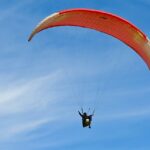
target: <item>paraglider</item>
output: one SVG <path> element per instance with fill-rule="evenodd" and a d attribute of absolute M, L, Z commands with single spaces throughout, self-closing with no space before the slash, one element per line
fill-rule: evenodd
<path fill-rule="evenodd" d="M 150 70 L 150 41 L 146 35 L 139 29 L 134 25 L 128 21 L 116 15 L 106 12 L 97 10 L 85 9 L 70 9 L 68 10 L 64 10 L 53 14 L 47 17 L 37 25 L 37 26 L 33 31 L 30 36 L 28 40 L 29 42 L 34 36 L 34 35 L 43 30 L 46 29 L 54 27 L 63 26 L 75 26 L 87 28 L 96 30 L 97 31 L 110 35 L 116 38 L 124 43 L 134 50 L 145 62 L 149 68 Z M 82 123 L 83 127 L 87 127 L 91 128 L 91 123 L 93 114 L 89 115 L 85 112 L 81 111 L 83 112 L 78 111 L 79 114 L 82 118 Z"/>
<path fill-rule="evenodd" d="M 112 36 L 118 39 L 123 42 L 134 50 L 137 54 L 141 56 L 141 57 L 145 62 L 149 68 L 150 70 L 150 41 L 146 35 L 135 26 L 126 20 L 116 15 L 102 11 L 97 10 L 85 9 L 69 9 L 71 10 L 66 10 L 55 13 L 49 16 L 42 21 L 33 31 L 28 40 L 30 41 L 33 37 L 34 35 L 43 30 L 49 28 L 60 26 L 76 26 L 93 29 L 107 34 Z"/>
<path fill-rule="evenodd" d="M 82 108 L 80 113 L 80 111 L 78 111 L 79 114 L 82 118 L 82 125 L 83 127 L 87 127 L 91 128 L 92 117 L 94 116 L 94 110 L 93 113 L 90 115 L 89 115 L 85 112 L 84 112 Z"/>

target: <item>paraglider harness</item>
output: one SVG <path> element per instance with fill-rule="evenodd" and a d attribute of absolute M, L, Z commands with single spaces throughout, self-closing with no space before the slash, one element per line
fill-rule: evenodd
<path fill-rule="evenodd" d="M 79 114 L 82 118 L 82 123 L 83 127 L 87 127 L 87 125 L 90 129 L 91 127 L 92 116 L 94 115 L 95 109 L 91 115 L 87 115 L 87 113 L 83 111 L 83 108 L 81 108 L 81 113 L 79 110 L 78 112 Z M 89 109 L 90 111 L 90 108 Z M 88 110 L 88 112 L 89 112 L 89 111 Z"/>

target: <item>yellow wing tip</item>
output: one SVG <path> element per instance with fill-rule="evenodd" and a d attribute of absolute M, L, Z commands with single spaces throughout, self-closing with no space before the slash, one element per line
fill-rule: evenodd
<path fill-rule="evenodd" d="M 31 41 L 35 34 L 41 31 L 42 30 L 46 29 L 47 27 L 47 25 L 48 27 L 51 22 L 52 24 L 55 19 L 59 14 L 60 13 L 54 13 L 52 14 L 41 21 L 34 29 L 28 39 L 28 41 Z"/>

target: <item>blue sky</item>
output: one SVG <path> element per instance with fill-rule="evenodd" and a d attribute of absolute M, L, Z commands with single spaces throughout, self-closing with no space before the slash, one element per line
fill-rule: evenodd
<path fill-rule="evenodd" d="M 129 0 L 123 1 L 117 0 L 113 1 L 87 0 L 25 0 L 18 1 L 16 0 L 0 0 L 0 24 L 1 28 L 0 35 L 0 111 L 0 149 L 5 150 L 47 150 L 51 149 L 56 150 L 88 150 L 92 149 L 97 150 L 150 150 L 150 145 L 149 141 L 150 137 L 149 133 L 150 121 L 150 73 L 147 67 L 141 58 L 130 48 L 116 39 L 107 35 L 92 30 L 74 27 L 62 27 L 49 29 L 42 32 L 36 36 L 30 44 L 27 40 L 29 35 L 35 26 L 44 18 L 52 13 L 62 10 L 72 8 L 88 8 L 106 11 L 119 15 L 133 23 L 145 33 L 150 38 L 150 0 Z M 87 110 L 89 107 L 96 108 L 96 113 L 93 119 L 92 129 L 83 129 L 81 125 L 81 119 L 76 112 L 82 106 Z"/>

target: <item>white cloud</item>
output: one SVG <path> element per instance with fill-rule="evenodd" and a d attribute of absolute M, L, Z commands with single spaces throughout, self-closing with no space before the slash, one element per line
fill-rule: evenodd
<path fill-rule="evenodd" d="M 18 81 L 17 80 L 14 84 L 14 80 L 12 85 L 10 82 L 10 87 L 7 88 L 0 92 L 0 114 L 1 116 L 18 112 L 25 112 L 27 111 L 36 105 L 38 104 L 37 99 L 39 100 L 40 100 L 40 96 L 41 95 L 41 97 L 44 93 L 43 89 L 45 89 L 48 85 L 52 90 L 53 85 L 59 81 L 62 77 L 61 71 L 57 71 L 52 73 L 51 74 L 46 76 L 33 79 L 29 81 L 18 83 Z M 39 106 L 41 104 L 39 101 Z M 37 96 L 38 95 L 39 97 L 38 99 Z M 42 97 L 41 98 L 42 100 Z M 53 100 L 53 97 L 52 98 Z"/>
<path fill-rule="evenodd" d="M 21 123 L 20 122 L 16 122 L 16 124 L 8 126 L 8 125 L 4 128 L 2 129 L 4 130 L 0 130 L 1 137 L 0 138 L 2 140 L 10 139 L 15 136 L 21 134 L 26 133 L 24 132 L 28 132 L 34 130 L 35 130 L 41 126 L 51 121 L 52 120 L 45 118 L 47 119 L 32 120 L 25 122 L 25 121 Z"/>
<path fill-rule="evenodd" d="M 52 73 L 48 75 L 27 81 L 26 82 L 24 81 L 20 83 L 19 81 L 13 82 L 13 84 L 10 83 L 10 85 L 8 89 L 4 89 L 0 94 L 0 112 L 1 122 L 0 128 L 1 140 L 8 140 L 8 138 L 26 133 L 35 129 L 51 121 L 56 120 L 57 120 L 57 116 L 59 114 L 54 112 L 58 110 L 55 108 L 55 104 L 53 105 L 54 102 L 57 104 L 57 101 L 54 101 L 59 96 L 50 92 L 52 94 L 48 95 L 49 100 L 47 100 L 47 96 L 45 92 L 45 89 L 47 92 L 47 88 L 51 90 L 53 90 L 53 86 L 59 84 L 59 81 L 61 81 L 64 75 L 62 70 L 58 70 L 58 71 Z M 51 105 L 51 109 L 48 109 L 49 105 Z M 50 111 L 51 117 L 48 116 Z M 39 97 L 36 96 L 38 95 Z"/>

